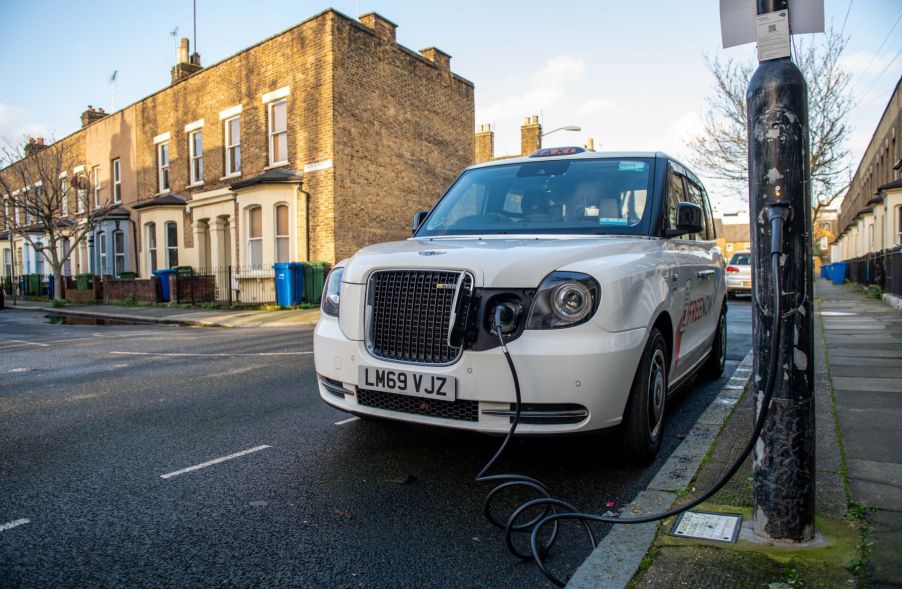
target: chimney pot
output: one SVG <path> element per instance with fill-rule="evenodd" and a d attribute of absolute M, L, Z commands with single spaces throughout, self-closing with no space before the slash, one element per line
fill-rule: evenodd
<path fill-rule="evenodd" d="M 533 114 L 531 122 L 533 125 L 538 124 L 538 116 Z"/>

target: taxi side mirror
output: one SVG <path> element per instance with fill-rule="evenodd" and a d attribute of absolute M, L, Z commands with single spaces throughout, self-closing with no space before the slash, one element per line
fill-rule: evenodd
<path fill-rule="evenodd" d="M 428 215 L 428 211 L 419 211 L 413 216 L 412 229 L 412 234 L 415 234 L 418 229 Z"/>
<path fill-rule="evenodd" d="M 693 203 L 685 202 L 679 202 L 677 207 L 676 216 L 676 227 L 666 230 L 666 237 L 675 237 L 686 234 L 692 234 L 701 233 L 703 229 L 703 211 L 701 207 Z"/>

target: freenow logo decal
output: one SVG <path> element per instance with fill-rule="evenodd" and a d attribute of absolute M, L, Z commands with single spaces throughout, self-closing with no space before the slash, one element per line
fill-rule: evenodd
<path fill-rule="evenodd" d="M 446 253 L 446 251 L 438 250 L 426 250 L 418 252 L 420 256 L 434 256 L 441 255 Z"/>

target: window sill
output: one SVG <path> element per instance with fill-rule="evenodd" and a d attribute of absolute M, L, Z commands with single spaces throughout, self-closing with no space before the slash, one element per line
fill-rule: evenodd
<path fill-rule="evenodd" d="M 204 186 L 204 181 L 200 181 L 187 185 L 187 189 L 202 187 Z"/>
<path fill-rule="evenodd" d="M 224 176 L 220 178 L 220 181 L 227 180 L 240 177 L 242 176 L 242 172 L 240 170 L 239 172 L 235 172 Z"/>
<path fill-rule="evenodd" d="M 283 167 L 290 165 L 290 161 L 284 161 L 280 162 L 277 162 L 264 167 L 263 169 L 264 171 Z"/>
<path fill-rule="evenodd" d="M 154 197 L 156 197 L 168 194 L 171 192 L 171 189 L 166 189 L 168 190 L 158 192 L 154 194 Z"/>

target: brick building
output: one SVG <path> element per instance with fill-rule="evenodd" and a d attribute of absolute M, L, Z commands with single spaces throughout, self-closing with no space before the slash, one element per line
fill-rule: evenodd
<path fill-rule="evenodd" d="M 848 260 L 896 248 L 902 245 L 902 146 L 897 138 L 902 132 L 902 79 L 897 85 L 887 105 L 841 204 L 837 226 L 839 232 L 833 244 L 832 255 L 835 261 Z"/>
<path fill-rule="evenodd" d="M 118 274 L 124 268 L 146 276 L 156 269 L 188 264 L 200 268 L 231 266 L 268 268 L 276 261 L 340 260 L 366 244 L 409 236 L 411 218 L 417 210 L 429 208 L 462 169 L 473 162 L 474 85 L 450 71 L 450 56 L 434 47 L 415 52 L 396 43 L 396 25 L 374 12 L 361 17 L 359 22 L 330 9 L 213 65 L 202 67 L 199 54 L 190 55 L 187 40 L 183 40 L 171 85 L 111 115 L 90 109 L 82 117 L 84 128 L 63 140 L 81 142 L 85 163 L 71 173 L 88 174 L 104 203 L 118 193 L 122 200 L 95 237 L 76 258 L 79 272 L 92 265 L 92 273 Z"/>

